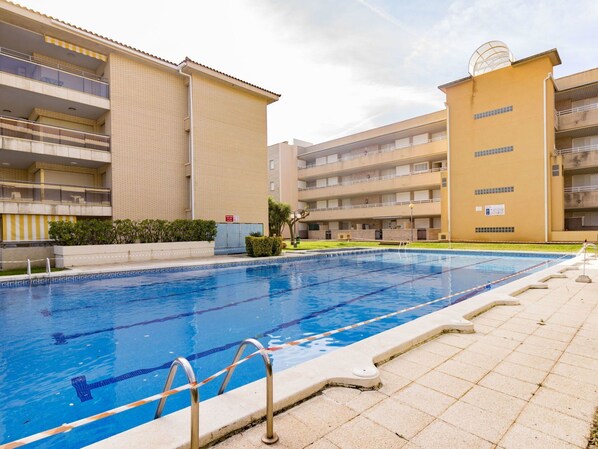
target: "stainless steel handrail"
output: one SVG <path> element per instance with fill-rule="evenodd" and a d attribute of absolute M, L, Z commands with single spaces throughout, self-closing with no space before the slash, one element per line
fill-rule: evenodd
<path fill-rule="evenodd" d="M 199 391 L 197 387 L 192 387 L 190 390 L 191 404 L 191 430 L 190 449 L 199 449 Z M 184 370 L 189 384 L 196 384 L 196 378 L 193 369 L 187 359 L 183 357 L 177 357 L 171 365 L 163 391 L 170 390 L 178 367 L 181 366 Z M 154 419 L 160 418 L 164 408 L 167 397 L 162 397 L 159 402 L 155 414 Z"/>
<path fill-rule="evenodd" d="M 263 346 L 258 340 L 251 338 L 244 340 L 239 346 L 232 363 L 233 367 L 226 375 L 218 392 L 218 395 L 223 394 L 236 367 L 235 363 L 238 362 L 242 355 L 244 350 L 247 345 L 252 345 L 259 350 L 261 356 L 264 362 L 266 373 L 266 434 L 262 437 L 262 441 L 266 444 L 273 444 L 278 441 L 279 437 L 274 431 L 273 426 L 273 382 L 272 365 L 267 352 Z"/>

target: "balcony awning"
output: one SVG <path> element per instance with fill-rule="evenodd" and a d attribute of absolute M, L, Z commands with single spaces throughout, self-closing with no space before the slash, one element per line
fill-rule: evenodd
<path fill-rule="evenodd" d="M 107 56 L 105 55 L 79 46 L 47 35 L 44 35 L 45 42 L 48 43 L 59 46 L 66 49 L 97 59 L 104 61 L 107 61 Z"/>
<path fill-rule="evenodd" d="M 52 215 L 2 214 L 2 240 L 6 242 L 31 241 L 38 240 L 49 240 L 49 222 L 54 221 L 65 221 L 76 222 L 76 216 Z"/>

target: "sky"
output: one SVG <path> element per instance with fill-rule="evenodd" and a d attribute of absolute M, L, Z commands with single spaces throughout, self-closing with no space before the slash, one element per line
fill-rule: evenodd
<path fill-rule="evenodd" d="M 436 86 L 467 76 L 469 58 L 480 45 L 493 39 L 507 43 L 516 60 L 557 47 L 563 63 L 555 68 L 556 77 L 598 67 L 598 1 L 594 0 L 203 0 L 138 1 L 108 0 L 97 3 L 75 0 L 14 0 L 20 4 L 177 63 L 186 57 L 281 95 L 280 100 L 268 107 L 268 144 L 297 139 L 317 143 L 443 109 L 445 97 Z"/>

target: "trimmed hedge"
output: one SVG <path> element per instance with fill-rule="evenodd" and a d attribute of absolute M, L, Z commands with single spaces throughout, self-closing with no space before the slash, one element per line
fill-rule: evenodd
<path fill-rule="evenodd" d="M 248 256 L 253 257 L 257 257 L 280 256 L 283 246 L 283 239 L 280 237 L 261 237 L 247 236 L 245 239 L 246 248 Z"/>
<path fill-rule="evenodd" d="M 217 231 L 216 221 L 200 220 L 179 220 L 171 221 L 146 219 L 141 221 L 123 220 L 109 221 L 111 220 L 88 219 L 74 223 L 66 221 L 56 221 L 50 222 L 49 236 L 54 240 L 56 245 L 65 246 L 113 244 L 171 242 L 196 241 L 214 241 Z"/>

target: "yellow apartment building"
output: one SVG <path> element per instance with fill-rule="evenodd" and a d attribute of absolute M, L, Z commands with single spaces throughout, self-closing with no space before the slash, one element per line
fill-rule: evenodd
<path fill-rule="evenodd" d="M 266 149 L 266 129 L 267 105 L 278 100 L 279 95 L 200 64 L 188 58 L 179 64 L 173 63 L 67 23 L 6 1 L 0 0 L 0 234 L 4 246 L 46 241 L 49 221 L 60 219 L 79 220 L 88 218 L 137 219 L 153 218 L 171 220 L 185 218 L 209 219 L 218 222 L 233 222 L 261 230 L 267 228 Z"/>
<path fill-rule="evenodd" d="M 553 78 L 553 67 L 562 62 L 555 49 L 515 61 L 505 43 L 493 41 L 481 46 L 471 57 L 468 76 L 439 87 L 446 95 L 446 109 L 433 113 L 322 143 L 296 147 L 297 160 L 286 174 L 292 187 L 297 183 L 297 207 L 309 207 L 311 214 L 306 220 L 309 238 L 344 238 L 349 234 L 352 239 L 490 241 L 544 242 L 598 240 L 598 68 L 557 79 Z M 295 197 L 282 195 L 282 200 L 293 204 Z"/>

